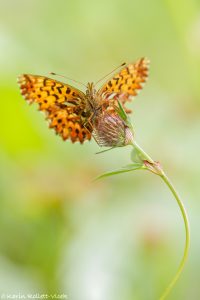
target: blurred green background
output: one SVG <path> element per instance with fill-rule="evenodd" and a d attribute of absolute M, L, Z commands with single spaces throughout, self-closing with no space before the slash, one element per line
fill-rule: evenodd
<path fill-rule="evenodd" d="M 158 298 L 176 271 L 182 255 L 185 237 L 183 223 L 178 207 L 170 193 L 158 177 L 146 172 L 133 172 L 92 183 L 93 178 L 103 172 L 120 167 L 130 162 L 130 147 L 118 149 L 99 155 L 94 154 L 100 150 L 94 141 L 82 145 L 64 142 L 49 129 L 42 114 L 37 111 L 36 106 L 29 107 L 20 95 L 16 80 L 17 74 L 26 73 L 45 75 L 52 71 L 68 76 L 86 83 L 97 80 L 124 61 L 131 62 L 145 55 L 151 60 L 150 78 L 144 89 L 130 106 L 134 111 L 131 117 L 135 128 L 137 141 L 153 158 L 160 161 L 182 196 L 190 217 L 192 241 L 189 260 L 179 281 L 168 299 L 200 299 L 200 237 L 199 198 L 200 98 L 200 0 L 150 0 L 75 1 L 0 0 L 0 91 L 1 101 L 0 129 L 0 293 L 3 300 L 7 294 L 33 294 L 38 293 L 59 294 L 64 293 L 71 300 L 154 300 Z"/>

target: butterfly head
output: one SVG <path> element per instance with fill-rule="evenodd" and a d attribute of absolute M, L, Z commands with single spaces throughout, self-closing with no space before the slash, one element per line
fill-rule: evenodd
<path fill-rule="evenodd" d="M 94 87 L 94 83 L 92 82 L 90 83 L 88 83 L 87 86 L 86 94 L 90 99 L 94 99 L 96 94 L 96 89 Z"/>

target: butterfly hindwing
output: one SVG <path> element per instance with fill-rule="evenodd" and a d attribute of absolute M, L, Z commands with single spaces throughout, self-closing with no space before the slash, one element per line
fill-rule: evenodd
<path fill-rule="evenodd" d="M 80 116 L 78 114 L 74 113 L 74 108 L 68 107 L 61 108 L 61 107 L 53 107 L 49 110 L 48 115 L 48 117 L 47 117 L 50 121 L 49 127 L 55 129 L 56 133 L 60 135 L 63 139 L 64 140 L 71 138 L 71 141 L 74 142 L 78 141 L 82 143 L 86 140 L 90 140 L 91 138 L 91 129 L 89 132 L 89 130 L 85 125 L 84 127 L 84 122 L 86 122 L 86 120 Z"/>

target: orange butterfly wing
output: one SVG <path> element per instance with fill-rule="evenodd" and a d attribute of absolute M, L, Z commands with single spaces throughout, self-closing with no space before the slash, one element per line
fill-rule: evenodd
<path fill-rule="evenodd" d="M 88 122 L 86 122 L 87 118 L 90 114 L 86 109 L 86 98 L 84 93 L 73 87 L 64 83 L 42 76 L 23 74 L 18 77 L 19 86 L 20 86 L 21 93 L 26 100 L 30 103 L 39 103 L 39 110 L 44 111 L 46 114 L 50 122 L 48 127 L 52 128 L 65 140 L 69 138 L 74 142 L 78 141 L 82 143 L 86 140 L 91 140 L 91 132 L 83 125 Z"/>
<path fill-rule="evenodd" d="M 98 92 L 104 100 L 109 100 L 104 106 L 110 107 L 112 110 L 112 106 L 117 105 L 116 99 L 120 100 L 127 113 L 132 112 L 125 107 L 125 103 L 132 100 L 138 93 L 143 87 L 143 85 L 146 81 L 148 77 L 149 65 L 149 60 L 146 58 L 141 58 L 134 63 L 130 63 L 111 79 L 106 83 L 103 86 Z"/>

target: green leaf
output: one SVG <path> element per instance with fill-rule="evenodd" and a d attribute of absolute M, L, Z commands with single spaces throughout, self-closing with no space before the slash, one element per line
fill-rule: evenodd
<path fill-rule="evenodd" d="M 96 154 L 100 154 L 111 150 L 115 148 L 118 148 L 116 147 L 111 147 L 111 148 L 100 151 L 95 153 Z"/>
<path fill-rule="evenodd" d="M 122 119 L 126 122 L 128 119 L 128 117 L 122 106 L 121 102 L 118 100 L 117 99 L 118 105 L 119 107 L 116 108 L 118 113 Z"/>
<path fill-rule="evenodd" d="M 134 131 L 133 132 L 133 127 L 132 125 L 129 117 L 126 113 L 120 101 L 118 100 L 117 99 L 118 105 L 120 107 L 117 107 L 117 111 L 120 117 L 124 120 L 126 124 L 132 131 L 133 133 Z"/>
<path fill-rule="evenodd" d="M 95 181 L 100 179 L 114 175 L 120 174 L 123 173 L 132 171 L 140 169 L 144 169 L 146 168 L 143 164 L 139 163 L 135 163 L 137 164 L 130 164 L 126 166 L 121 168 L 121 169 L 110 171 L 102 174 L 95 178 Z"/>

